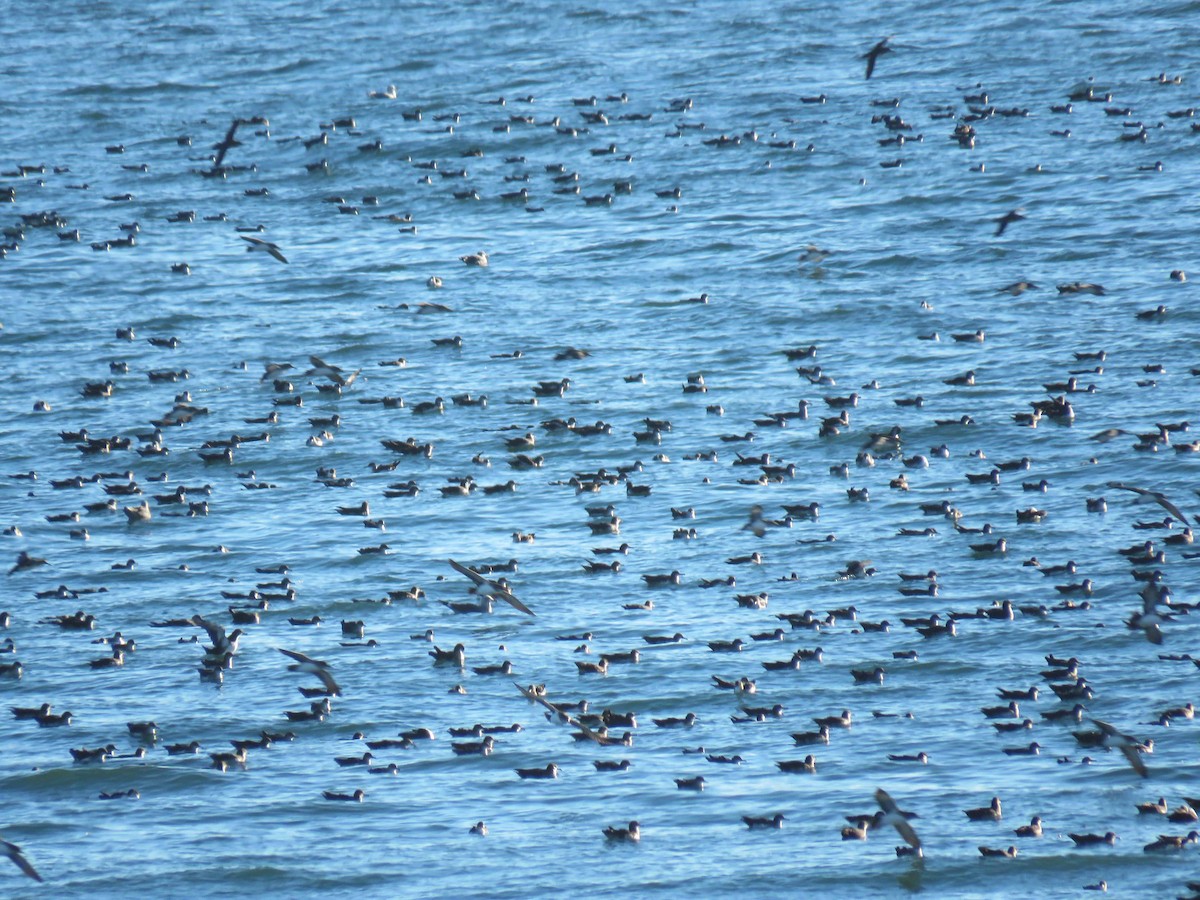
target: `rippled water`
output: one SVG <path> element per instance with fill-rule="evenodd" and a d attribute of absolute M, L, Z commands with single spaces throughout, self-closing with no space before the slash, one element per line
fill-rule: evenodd
<path fill-rule="evenodd" d="M 1167 623 L 1161 648 L 1122 624 L 1141 602 L 1120 549 L 1164 534 L 1130 527 L 1166 513 L 1107 481 L 1160 489 L 1190 516 L 1196 509 L 1193 453 L 1134 451 L 1134 435 L 1195 416 L 1197 316 L 1171 269 L 1194 270 L 1196 135 L 1180 111 L 1196 101 L 1189 40 L 1197 4 L 1029 5 L 690 3 L 620 7 L 496 3 L 364 5 L 58 3 L 53 14 L 13 21 L 1 53 L 5 224 L 56 209 L 64 228 L 32 228 L 0 264 L 0 316 L 8 379 L 0 396 L 3 472 L 39 476 L 0 482 L 8 559 L 25 550 L 51 564 L 7 577 L 2 602 L 25 677 L 0 680 L 6 705 L 73 711 L 70 728 L 9 719 L 0 754 L 4 837 L 21 845 L 55 896 L 219 896 L 256 889 L 281 895 L 536 896 L 582 888 L 602 896 L 832 894 L 1072 895 L 1103 878 L 1113 894 L 1170 895 L 1195 873 L 1194 853 L 1144 854 L 1143 844 L 1189 828 L 1135 812 L 1133 803 L 1197 793 L 1193 723 L 1144 724 L 1194 698 L 1195 667 L 1158 658 L 1195 646 L 1188 617 Z M 1046 653 L 1079 657 L 1094 715 L 1155 744 L 1143 782 L 1117 754 L 1079 748 L 1068 729 L 1036 715 L 1059 706 L 1040 674 Z M 228 625 L 227 598 L 281 578 L 254 570 L 286 563 L 297 598 L 274 601 L 247 633 L 221 687 L 198 681 L 197 629 L 148 624 L 198 614 Z M 102 482 L 56 490 L 50 480 L 129 470 L 148 496 L 210 485 L 208 517 L 176 517 L 154 500 L 154 519 L 130 527 L 119 512 L 46 521 L 106 498 Z M 545 683 L 549 698 L 638 714 L 633 747 L 577 743 L 512 684 Z M 958 637 L 925 640 L 899 618 L 1061 600 L 1052 585 L 1092 578 L 1091 608 L 1007 621 L 962 619 Z M 135 436 L 185 391 L 209 413 L 164 434 L 168 457 L 84 456 L 59 431 Z M 538 614 L 458 615 L 440 602 L 470 599 L 447 560 L 519 563 L 512 590 Z M 896 859 L 891 831 L 843 843 L 843 815 L 871 811 L 877 786 L 917 813 L 925 862 Z M 313 677 L 288 672 L 278 646 L 328 660 L 344 691 L 324 723 L 287 723 Z M 1103 348 L 1103 373 L 1081 373 L 1074 424 L 1021 428 L 1011 418 Z M 1000 704 L 994 689 L 1043 685 L 1032 731 L 998 736 L 978 709 Z M 752 643 L 784 614 L 849 607 L 892 632 L 864 634 L 852 620 Z M 868 436 L 896 425 L 907 456 L 949 446 L 924 469 L 854 463 Z M 974 555 L 971 536 L 919 508 L 945 499 L 1010 542 L 1005 557 Z M 142 758 L 76 765 L 68 748 L 137 745 L 125 723 L 154 720 L 162 739 Z M 621 485 L 577 496 L 569 477 L 640 462 L 652 496 L 627 498 Z M 449 727 L 522 723 L 488 758 L 453 755 Z M 376 754 L 395 777 L 334 763 L 414 726 L 432 728 L 438 739 Z M 751 509 L 818 501 L 821 518 L 754 534 L 743 529 Z M 246 772 L 208 768 L 229 741 L 292 729 L 296 740 L 250 752 Z M 784 705 L 783 718 L 737 725 L 738 704 L 710 677 L 757 679 L 751 706 Z M 302 408 L 280 407 L 278 426 L 245 423 L 276 408 L 263 364 L 287 362 Z M 427 628 L 441 648 L 466 643 L 468 667 L 513 662 L 511 678 L 430 666 Z M 1176 601 L 1191 601 L 1198 581 L 1188 547 L 1169 546 L 1162 570 Z M 995 108 L 1029 113 L 978 120 L 973 151 L 949 138 L 956 120 L 982 90 Z M 235 116 L 270 119 L 239 129 L 226 180 L 197 175 Z M 311 354 L 360 376 L 341 398 L 320 394 L 305 372 Z M 848 708 L 855 724 L 816 749 L 796 746 L 790 736 Z M 202 462 L 202 443 L 266 430 L 271 441 L 241 444 L 232 466 Z M 482 485 L 518 480 L 517 493 L 443 499 L 436 488 L 469 474 Z M 741 484 L 760 470 L 731 464 L 739 452 L 797 466 L 783 483 Z M 367 463 L 395 460 L 379 441 L 414 436 L 434 453 L 373 474 Z M 584 126 L 574 99 L 595 95 L 611 122 L 570 138 L 543 123 Z M 827 398 L 861 394 L 841 435 L 818 437 Z M 245 253 L 234 226 L 261 225 L 290 262 Z M 530 430 L 545 466 L 515 472 L 503 442 Z M 119 671 L 90 670 L 116 629 L 138 644 Z M 592 547 L 631 545 L 620 574 L 585 574 Z M 939 571 L 939 597 L 901 596 L 896 572 Z M 579 676 L 574 662 L 638 647 L 642 662 Z M 548 434 L 538 424 L 557 417 L 612 424 L 611 435 Z M 591 537 L 584 507 L 613 503 L 621 534 Z M 560 162 L 603 207 L 558 193 L 546 167 Z M 490 402 L 421 416 L 412 405 L 468 392 Z M 774 673 L 759 664 L 820 645 L 825 661 Z M 1113 100 L 1050 113 L 1089 78 Z M 1033 466 L 980 486 L 963 477 L 1025 455 Z M 39 621 L 82 609 L 97 616 L 95 632 L 70 632 Z M 881 113 L 900 114 L 924 140 L 889 146 Z M 778 428 L 753 423 L 804 398 L 813 416 Z M 600 829 L 640 820 L 641 846 L 606 843 Z M 308 447 L 309 416 L 343 418 L 324 447 Z M 1118 833 L 1117 846 L 1077 851 L 1067 832 Z M 969 823 L 961 811 L 1003 798 L 1002 824 Z M 894 47 L 865 82 L 861 55 L 888 32 Z M 657 446 L 634 442 L 645 416 L 673 423 Z M 343 646 L 339 621 L 361 619 L 374 646 Z M 1023 560 L 1078 563 L 1078 575 L 1047 579 Z M 532 384 L 567 377 L 569 391 L 530 406 Z M 813 752 L 817 775 L 781 774 L 774 763 Z M 747 831 L 739 817 L 786 815 L 782 831 Z M 557 762 L 557 781 L 521 781 L 513 770 Z M 39 892 L 12 867 L 0 870 L 4 894 Z M 91 250 L 136 220 L 136 247 Z M 368 501 L 382 533 L 335 509 Z M 884 685 L 854 686 L 850 669 L 886 668 Z M 654 728 L 651 718 L 697 713 L 693 729 Z M 875 577 L 838 580 L 848 560 L 870 560 Z M 639 576 L 675 570 L 682 585 L 651 590 Z M 1058 294 L 1058 283 L 1102 283 L 1105 295 Z M 384 498 L 387 484 L 416 479 L 418 498 Z M 1011 836 L 1033 814 L 1046 820 L 1042 839 Z M 113 378 L 111 399 L 82 398 L 82 385 Z M 819 364 L 835 385 L 809 384 L 794 367 Z M 698 747 L 745 761 L 725 766 L 680 751 Z M 1012 845 L 1016 860 L 981 859 L 976 847 Z M 735 594 L 769 593 L 766 610 L 738 608 Z M 198 757 L 167 756 L 165 743 L 201 742 Z M 186 382 L 150 382 L 146 372 L 187 368 Z M 708 640 L 747 640 L 743 653 L 711 653 Z M 1027 216 L 996 237 L 995 219 L 1020 206 Z M 331 466 L 353 486 L 323 487 L 316 469 Z M 996 289 L 1024 278 L 1041 286 L 1014 298 Z M 372 602 L 418 584 L 422 601 Z M 705 792 L 680 791 L 672 780 L 704 774 Z M 1013 520 L 1029 505 L 1049 512 L 1039 526 Z M 628 772 L 595 771 L 596 759 L 631 760 Z M 35 599 L 58 585 L 105 592 Z M 530 213 L 499 196 L 527 185 Z M 789 362 L 781 351 L 813 344 L 817 358 Z M 679 633 L 685 643 L 650 647 L 642 636 Z M 140 800 L 99 801 L 98 793 L 132 788 Z M 1108 444 L 1088 438 L 1109 427 L 1132 432 Z M 363 788 L 362 805 L 321 799 Z M 324 145 L 301 144 L 346 116 Z M 1084 499 L 1102 496 L 1110 512 L 1089 515 Z M 1036 739 L 1040 757 L 1003 755 Z M 886 759 L 924 750 L 928 766 Z M 755 131 L 733 147 L 703 141 Z M 403 409 L 358 402 L 403 396 Z M 487 269 L 457 261 L 485 249 Z M 944 384 L 973 369 L 975 388 Z M 726 563 L 758 550 L 762 566 Z M 698 587 L 733 573 L 737 587 Z M 950 340 L 982 328 L 983 344 Z M 682 390 L 699 372 L 708 393 Z M 396 101 L 367 99 L 392 83 Z M 1134 318 L 1163 303 L 1165 319 Z M 178 336 L 175 351 L 145 340 Z M 905 471 L 911 491 L 888 488 Z"/>

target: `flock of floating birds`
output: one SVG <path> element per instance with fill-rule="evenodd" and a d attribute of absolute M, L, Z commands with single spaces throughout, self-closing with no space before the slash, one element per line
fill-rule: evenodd
<path fill-rule="evenodd" d="M 354 733 L 357 749 L 331 762 L 362 777 L 360 785 L 322 792 L 330 803 L 369 803 L 374 775 L 404 775 L 409 753 L 519 759 L 528 731 L 561 726 L 560 758 L 514 768 L 513 779 L 554 781 L 586 767 L 615 777 L 639 764 L 639 736 L 648 729 L 678 736 L 650 757 L 668 779 L 672 758 L 696 757 L 712 769 L 673 778 L 679 791 L 699 792 L 769 746 L 779 772 L 820 778 L 822 752 L 865 720 L 884 726 L 860 752 L 919 770 L 932 755 L 906 744 L 903 724 L 921 713 L 877 708 L 871 693 L 969 631 L 1001 644 L 1010 628 L 1053 630 L 1079 617 L 1144 641 L 1146 668 L 1200 664 L 1178 646 L 1190 639 L 1192 602 L 1172 594 L 1172 575 L 1193 561 L 1192 498 L 1117 479 L 1093 496 L 1062 495 L 1041 454 L 1048 429 L 1089 455 L 1129 458 L 1200 453 L 1186 421 L 1146 421 L 1108 428 L 1095 400 L 1113 381 L 1105 348 L 1081 348 L 1052 362 L 1059 374 L 1021 409 L 997 410 L 973 391 L 987 384 L 986 366 L 970 362 L 993 337 L 983 328 L 920 338 L 962 347 L 962 369 L 933 375 L 925 392 L 964 411 L 937 418 L 917 391 L 902 395 L 876 381 L 839 388 L 839 348 L 779 342 L 762 364 L 796 369 L 798 392 L 787 402 L 734 422 L 702 371 L 671 386 L 689 407 L 685 427 L 648 407 L 640 421 L 583 420 L 569 413 L 612 393 L 663 383 L 664 373 L 631 371 L 616 385 L 583 378 L 592 350 L 567 345 L 538 359 L 448 332 L 408 356 L 461 354 L 515 367 L 479 394 L 448 383 L 436 398 L 400 395 L 408 358 L 355 359 L 337 349 L 281 351 L 226 371 L 197 371 L 172 362 L 193 336 L 149 333 L 130 321 L 114 326 L 110 370 L 81 378 L 71 404 L 30 397 L 29 442 L 60 441 L 36 471 L 10 472 L 4 536 L 11 550 L 0 675 L 39 702 L 11 708 L 12 728 L 60 728 L 63 766 L 125 765 L 133 783 L 141 766 L 207 765 L 234 778 L 283 742 L 306 743 L 336 722 L 341 698 L 380 689 L 357 658 L 402 653 L 443 671 L 450 696 L 501 683 L 513 696 L 491 724 L 459 722 L 442 735 L 423 723 L 396 723 L 398 735 Z M 739 130 L 713 134 L 699 119 L 702 97 L 642 105 L 622 92 L 574 99 L 572 108 L 543 114 L 532 96 L 480 103 L 494 137 L 456 158 L 409 160 L 416 179 L 455 202 L 502 201 L 534 214 L 572 216 L 572 205 L 620 208 L 622 196 L 642 191 L 630 147 L 670 122 L 668 139 L 698 134 L 711 153 L 762 145 L 773 155 L 812 152 L 803 139 Z M 401 559 L 426 553 L 408 521 L 416 508 L 462 523 L 462 545 L 431 584 L 395 587 L 399 565 L 385 568 L 386 594 L 357 602 L 358 616 L 331 613 L 311 598 L 301 615 L 303 572 L 324 562 L 277 533 L 277 545 L 182 617 L 126 622 L 112 602 L 142 570 L 136 556 L 143 532 L 255 512 L 237 494 L 288 495 L 253 527 L 272 530 L 289 515 L 316 516 L 334 534 L 341 558 Z M 153 220 L 122 221 L 137 188 L 104 197 L 114 212 L 109 235 L 82 235 L 69 208 L 37 209 L 38 192 L 62 184 L 87 196 L 86 176 L 42 163 L 4 172 L 0 195 L 19 213 L 5 229 L 4 266 L 19 265 L 24 242 L 84 243 L 97 253 L 137 252 L 143 238 L 206 220 L 236 224 L 229 251 L 241 244 L 265 266 L 293 266 L 304 251 L 269 239 L 267 226 L 235 223 L 266 214 L 255 178 L 275 153 L 303 156 L 309 174 L 337 173 L 339 155 L 383 155 L 386 146 L 363 114 L 324 121 L 307 136 L 275 136 L 266 115 L 236 118 L 204 159 L 188 155 L 220 135 L 178 135 L 181 162 L 203 179 L 227 185 L 231 213 L 187 209 Z M 178 644 L 173 665 L 219 691 L 248 655 L 294 673 L 303 702 L 271 713 L 275 722 L 212 747 L 155 721 L 135 721 L 95 746 L 71 738 L 86 715 L 61 709 L 21 651 L 64 631 L 81 680 L 121 679 L 147 645 Z M 1088 680 L 1089 643 L 1083 639 L 1020 682 L 973 701 L 998 739 L 995 757 L 1124 768 L 1130 780 L 1155 783 L 1155 745 L 1191 740 L 1192 702 L 1144 707 L 1140 720 L 1099 719 L 1104 684 Z M 822 528 L 833 506 L 905 540 L 936 540 L 953 569 L 996 573 L 993 603 L 954 609 L 938 603 L 945 578 L 935 569 L 878 568 L 872 559 L 838 559 L 839 536 Z M 726 703 L 735 738 L 686 707 L 657 714 L 634 696 L 601 704 L 576 697 L 581 691 L 620 697 L 625 674 L 665 652 L 686 652 Z M 1125 583 L 1101 584 L 1085 562 L 1037 558 L 1037 527 L 1069 505 L 1129 522 Z M 746 550 L 697 570 L 645 571 L 638 564 L 638 541 L 665 539 L 703 546 L 706 509 L 660 502 L 682 483 L 724 489 L 710 501 L 738 519 L 726 527 Z M 605 619 L 576 630 L 574 613 L 539 601 L 537 586 L 522 583 L 523 556 L 547 539 L 584 560 L 576 573 L 556 573 L 577 591 L 622 598 Z M 1200 799 L 1158 797 L 1100 833 L 1066 833 L 1073 847 L 1107 847 L 1140 821 L 1163 823 L 1145 852 L 1179 851 L 1200 839 Z M 831 840 L 860 841 L 895 830 L 900 855 L 921 864 L 928 835 L 909 799 L 879 788 L 874 811 L 829 821 Z M 1046 816 L 1002 827 L 1003 768 L 989 806 L 963 809 L 983 857 L 1009 858 L 1053 833 Z M 1045 113 L 1073 124 L 1087 108 L 1102 109 L 1114 140 L 1145 143 L 1160 126 L 1098 86 L 1086 83 Z M 995 119 L 1031 116 L 1030 109 L 1001 107 L 977 85 L 958 108 L 937 109 L 922 118 L 956 148 L 973 149 Z M 500 152 L 510 135 L 539 132 L 557 160 L 536 165 L 523 154 L 506 156 L 503 183 L 483 184 L 466 171 L 474 159 Z M 503 515 L 513 492 L 577 505 L 579 516 L 551 535 Z M 426 281 L 431 298 L 409 308 L 453 320 L 448 267 L 503 268 L 504 254 L 475 246 Z M 131 553 L 70 586 L 57 573 L 83 542 L 115 534 Z M 323 198 L 330 210 L 415 232 L 421 222 L 349 187 Z M 924 140 L 900 99 L 879 99 L 869 112 L 888 151 Z M 682 594 L 729 603 L 729 634 L 689 634 Z M 545 636 L 541 665 L 493 659 L 491 617 L 510 618 L 509 644 Z M 861 685 L 861 708 L 822 711 L 818 681 L 794 688 L 797 671 Z M 476 504 L 488 505 L 487 526 L 512 538 L 512 559 L 480 559 L 472 551 Z M 822 593 L 893 581 L 896 597 L 822 608 Z M 404 111 L 405 127 L 452 132 L 479 113 Z M 614 813 L 596 840 L 654 841 L 654 825 Z M 439 422 L 477 416 L 476 445 L 445 450 Z M 1019 206 L 972 227 L 1014 241 L 1031 211 Z M 1044 578 L 1044 602 L 1017 605 L 1003 596 L 1006 579 Z M 585 192 L 578 169 L 589 159 L 624 166 L 605 188 Z M 271 475 L 257 448 L 284 442 L 305 462 Z M 878 76 L 902 48 L 884 38 L 864 54 L 866 79 Z M 761 813 L 741 817 L 747 829 L 783 829 L 787 818 L 764 797 Z M 399 648 L 374 637 L 400 610 L 413 640 Z M 148 168 L 132 150 L 106 146 L 133 183 Z M 586 444 L 594 467 L 565 470 L 555 451 Z M 1166 305 L 1127 312 L 1130 330 L 1168 321 Z M 1064 280 L 1059 296 L 1106 296 L 1103 284 Z M 669 212 L 686 200 L 686 188 L 666 183 L 652 188 Z M 30 879 L 43 879 L 19 847 L 0 841 L 4 853 Z M 782 606 L 774 593 L 802 583 L 811 608 Z M 800 248 L 801 269 L 836 261 L 836 250 Z M 992 459 L 987 441 L 1002 433 L 1025 450 Z M 1021 279 L 995 288 L 1006 297 L 1047 289 Z M 802 439 L 825 471 L 786 458 Z M 608 634 L 627 632 L 631 621 L 642 637 L 617 648 Z M 721 301 L 700 293 L 678 303 L 705 310 Z M 373 103 L 400 102 L 393 85 L 369 93 Z M 1149 361 L 1139 382 L 1149 388 L 1164 372 Z M 463 822 L 463 834 L 488 835 L 487 821 Z M 136 784 L 100 799 L 138 800 Z M 1165 108 L 1167 129 L 1194 110 Z M 512 702 L 527 710 L 524 724 L 507 721 Z M 182 258 L 170 268 L 186 278 L 196 265 Z M 289 510 L 316 497 L 321 512 Z M 1099 549 L 1080 545 L 1078 557 L 1095 561 Z M 528 362 L 554 376 L 526 378 Z M 981 521 L 1007 504 L 1007 521 Z M 15 487 L 34 499 L 17 510 Z M 877 506 L 900 517 L 880 524 Z M 161 411 L 144 418 L 148 396 Z M 821 94 L 803 104 L 838 102 Z"/>

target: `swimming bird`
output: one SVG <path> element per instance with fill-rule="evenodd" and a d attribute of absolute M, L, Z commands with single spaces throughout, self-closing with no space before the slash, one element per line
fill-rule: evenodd
<path fill-rule="evenodd" d="M 279 261 L 286 264 L 288 261 L 276 243 L 245 235 L 239 235 L 242 239 L 248 242 L 247 252 L 263 252 L 267 253 Z"/>
<path fill-rule="evenodd" d="M 781 829 L 785 818 L 783 814 L 778 813 L 770 817 L 742 816 L 742 819 L 749 829 L 759 829 L 764 828 Z"/>
<path fill-rule="evenodd" d="M 988 807 L 964 810 L 964 813 L 970 821 L 998 821 L 1002 818 L 1001 807 L 1001 800 L 997 797 L 993 797 L 991 802 Z"/>
<path fill-rule="evenodd" d="M 1033 816 L 1029 825 L 1024 825 L 1017 828 L 1014 832 L 1018 837 L 1041 837 L 1043 833 L 1042 819 L 1038 816 Z"/>
<path fill-rule="evenodd" d="M 1077 847 L 1095 846 L 1104 845 L 1113 846 L 1119 838 L 1114 832 L 1109 831 L 1102 835 L 1091 833 L 1068 833 L 1068 837 L 1074 842 Z"/>
<path fill-rule="evenodd" d="M 981 855 L 986 858 L 1015 858 L 1018 854 L 1018 849 L 1011 845 L 1006 848 L 992 848 L 984 846 L 979 846 L 978 849 Z"/>
<path fill-rule="evenodd" d="M 465 645 L 461 643 L 457 643 L 451 650 L 443 650 L 435 645 L 433 650 L 429 651 L 429 656 L 434 659 L 434 665 L 445 664 L 450 664 L 461 668 L 465 668 Z"/>
<path fill-rule="evenodd" d="M 850 729 L 852 725 L 852 714 L 850 710 L 843 710 L 840 715 L 836 716 L 818 717 L 813 719 L 814 723 L 823 728 L 839 728 Z"/>
<path fill-rule="evenodd" d="M 149 521 L 152 517 L 152 512 L 148 501 L 143 500 L 141 504 L 134 506 L 123 507 L 123 510 L 130 524 L 143 521 Z"/>
<path fill-rule="evenodd" d="M 602 830 L 607 840 L 619 842 L 629 842 L 636 843 L 640 842 L 640 824 L 636 821 L 630 821 L 627 828 L 623 828 L 612 826 L 607 826 Z"/>
<path fill-rule="evenodd" d="M 1135 804 L 1139 815 L 1155 814 L 1164 815 L 1168 814 L 1168 805 L 1165 797 L 1160 797 L 1157 802 L 1146 802 Z"/>
<path fill-rule="evenodd" d="M 811 774 L 816 772 L 816 759 L 811 754 L 806 756 L 803 760 L 784 760 L 776 762 L 776 766 L 783 772 L 788 773 L 804 773 Z"/>

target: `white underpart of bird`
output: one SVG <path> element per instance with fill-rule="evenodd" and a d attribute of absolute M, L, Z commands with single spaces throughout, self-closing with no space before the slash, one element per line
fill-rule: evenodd
<path fill-rule="evenodd" d="M 1140 628 L 1145 632 L 1148 640 L 1157 645 L 1163 643 L 1164 637 L 1161 627 L 1171 617 L 1158 611 L 1158 604 L 1163 598 L 1163 593 L 1169 591 L 1154 584 L 1148 583 L 1141 592 L 1143 607 L 1141 612 L 1133 614 L 1127 624 L 1132 628 Z"/>
<path fill-rule="evenodd" d="M 487 587 L 494 596 L 504 600 L 520 611 L 531 616 L 537 615 L 521 601 L 501 582 L 489 580 L 477 572 L 462 564 L 452 559 L 448 559 L 449 564 L 458 572 L 464 575 L 474 582 L 477 587 Z"/>
<path fill-rule="evenodd" d="M 1148 776 L 1148 770 L 1140 755 L 1141 742 L 1132 736 L 1120 732 L 1113 726 L 1100 720 L 1093 720 L 1094 724 L 1100 729 L 1103 734 L 1102 743 L 1107 749 L 1119 749 L 1137 773 L 1143 777 Z"/>
<path fill-rule="evenodd" d="M 242 239 L 248 242 L 247 252 L 265 252 L 286 265 L 288 261 L 280 249 L 275 243 L 244 235 L 241 235 Z"/>
<path fill-rule="evenodd" d="M 892 825 L 907 844 L 912 847 L 920 850 L 922 846 L 920 839 L 904 814 L 890 795 L 882 789 L 877 789 L 874 795 L 882 814 L 877 824 L 882 825 Z"/>
<path fill-rule="evenodd" d="M 231 639 L 222 625 L 204 619 L 200 614 L 191 618 L 193 624 L 204 629 L 207 633 L 212 644 L 211 654 L 216 655 L 227 653 L 232 654 L 236 652 L 241 632 L 237 629 L 237 636 Z"/>

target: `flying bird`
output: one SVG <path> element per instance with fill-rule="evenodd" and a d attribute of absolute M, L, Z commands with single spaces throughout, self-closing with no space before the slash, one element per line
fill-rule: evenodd
<path fill-rule="evenodd" d="M 23 550 L 19 554 L 15 564 L 8 572 L 9 576 L 21 570 L 22 571 L 48 564 L 46 559 L 32 556 Z"/>
<path fill-rule="evenodd" d="M 1017 208 L 996 219 L 998 227 L 995 233 L 997 237 L 1002 235 L 1009 225 L 1017 221 L 1025 219 L 1024 208 Z"/>
<path fill-rule="evenodd" d="M 279 261 L 286 264 L 289 262 L 275 243 L 257 238 L 244 235 L 240 235 L 242 239 L 248 242 L 247 252 L 264 252 L 269 254 Z"/>
<path fill-rule="evenodd" d="M 1013 296 L 1018 296 L 1027 290 L 1034 290 L 1039 289 L 1038 285 L 1032 282 L 1021 280 L 1001 288 L 996 292 L 1006 292 Z"/>
<path fill-rule="evenodd" d="M 1113 726 L 1100 720 L 1093 720 L 1095 724 L 1103 733 L 1102 744 L 1107 748 L 1120 750 L 1137 773 L 1143 777 L 1148 776 L 1148 770 L 1140 754 L 1141 742 L 1129 735 L 1121 733 Z"/>
<path fill-rule="evenodd" d="M 227 634 L 225 628 L 218 623 L 208 621 L 198 614 L 190 618 L 191 624 L 204 629 L 207 633 L 212 644 L 211 650 L 206 650 L 206 655 L 215 657 L 227 654 L 232 655 L 237 652 L 240 637 L 244 633 L 241 629 L 237 629 Z"/>
<path fill-rule="evenodd" d="M 489 580 L 470 568 L 450 558 L 449 563 L 455 570 L 469 578 L 478 587 L 485 587 L 497 597 L 504 600 L 520 611 L 531 616 L 537 615 L 521 601 L 501 582 Z"/>
<path fill-rule="evenodd" d="M 887 792 L 881 789 L 877 789 L 874 796 L 880 807 L 881 814 L 877 822 L 878 825 L 892 825 L 907 844 L 917 850 L 921 850 L 921 841 L 910 824 L 906 815 L 897 805 Z"/>
<path fill-rule="evenodd" d="M 321 358 L 311 354 L 309 358 L 312 367 L 303 374 L 306 376 L 322 376 L 330 378 L 332 380 L 339 376 L 344 372 L 343 368 L 327 362 Z"/>
<path fill-rule="evenodd" d="M 865 77 L 869 80 L 874 72 L 877 60 L 882 55 L 893 51 L 891 47 L 887 46 L 892 37 L 888 36 L 876 43 L 864 56 L 867 61 L 866 73 Z"/>
<path fill-rule="evenodd" d="M 333 678 L 330 666 L 327 662 L 313 659 L 302 653 L 278 647 L 281 653 L 296 661 L 288 667 L 289 671 L 297 671 L 315 675 L 320 679 L 330 695 L 341 695 L 341 688 Z"/>
<path fill-rule="evenodd" d="M 219 143 L 213 146 L 217 153 L 213 160 L 213 164 L 211 172 L 216 173 L 220 171 L 224 159 L 228 151 L 234 147 L 239 146 L 241 142 L 237 141 L 235 136 L 238 128 L 243 122 L 239 119 L 234 119 L 225 136 Z"/>
<path fill-rule="evenodd" d="M 1133 614 L 1126 624 L 1130 629 L 1140 629 L 1144 631 L 1148 640 L 1153 644 L 1160 645 L 1164 642 L 1164 636 L 1161 626 L 1173 617 L 1159 612 L 1158 605 L 1164 594 L 1169 597 L 1169 589 L 1163 588 L 1152 583 L 1147 583 L 1141 593 L 1143 604 L 1142 610 Z"/>
<path fill-rule="evenodd" d="M 1119 481 L 1106 482 L 1108 487 L 1132 492 L 1152 498 L 1172 515 L 1185 524 L 1191 524 L 1186 515 L 1161 492 L 1129 485 Z"/>
<path fill-rule="evenodd" d="M 0 853 L 8 858 L 21 869 L 22 872 L 36 881 L 43 882 L 44 880 L 24 856 L 20 847 L 0 838 Z"/>

